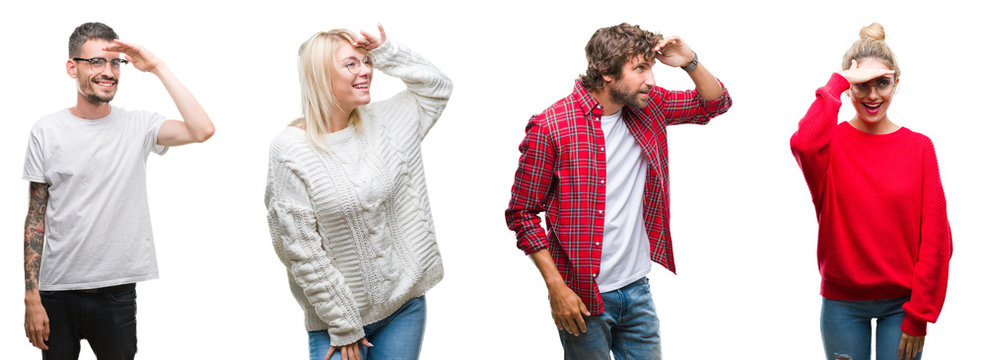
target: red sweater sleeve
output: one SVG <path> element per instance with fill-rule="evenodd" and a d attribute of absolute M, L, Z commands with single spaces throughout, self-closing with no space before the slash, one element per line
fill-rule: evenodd
<path fill-rule="evenodd" d="M 843 77 L 837 73 L 833 73 L 826 85 L 816 90 L 816 99 L 812 104 L 807 113 L 799 122 L 798 129 L 791 137 L 790 145 L 795 158 L 802 170 L 811 191 L 813 201 L 817 212 L 821 208 L 820 204 L 830 158 L 830 144 L 836 129 L 838 115 L 841 105 L 840 94 L 849 88 L 849 82 Z"/>
<path fill-rule="evenodd" d="M 913 336 L 926 336 L 927 322 L 935 322 L 940 314 L 945 299 L 949 262 L 952 252 L 952 238 L 946 212 L 946 204 L 939 173 L 937 160 L 933 144 L 928 140 L 924 147 L 923 161 L 922 210 L 920 229 L 920 241 L 917 261 L 914 266 L 911 297 L 903 306 L 905 319 L 901 326 L 904 332 Z"/>

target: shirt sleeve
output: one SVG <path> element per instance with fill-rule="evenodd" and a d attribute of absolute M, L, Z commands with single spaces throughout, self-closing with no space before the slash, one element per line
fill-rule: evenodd
<path fill-rule="evenodd" d="M 28 141 L 24 166 L 23 179 L 31 182 L 44 183 L 48 183 L 44 173 L 44 150 L 42 142 L 43 132 L 39 125 L 35 125 L 32 129 Z"/>
<path fill-rule="evenodd" d="M 329 326 L 328 331 L 333 347 L 354 343 L 364 336 L 362 319 L 355 299 L 342 274 L 332 263 L 322 244 L 322 238 L 318 231 L 315 219 L 315 214 L 310 201 L 305 183 L 289 161 L 278 159 L 272 150 L 265 200 L 268 211 L 268 223 L 274 249 L 282 263 L 287 267 L 290 276 L 302 290 L 319 317 Z"/>
<path fill-rule="evenodd" d="M 145 145 L 149 152 L 153 152 L 159 155 L 164 155 L 170 147 L 159 145 L 157 144 L 157 140 L 160 129 L 166 120 L 164 116 L 157 113 L 148 112 L 144 114 L 148 126 L 145 129 Z"/>
<path fill-rule="evenodd" d="M 526 135 L 519 148 L 521 154 L 519 162 L 511 192 L 511 198 L 505 214 L 508 227 L 516 233 L 517 247 L 522 250 L 528 255 L 548 247 L 547 235 L 541 224 L 540 213 L 546 210 L 546 203 L 553 179 L 555 155 L 553 143 L 548 135 L 546 127 L 543 123 L 543 118 L 536 116 L 530 120 L 526 130 Z"/>
<path fill-rule="evenodd" d="M 656 86 L 657 95 L 660 99 L 658 107 L 669 125 L 688 124 L 706 124 L 714 117 L 725 113 L 731 106 L 732 100 L 725 86 L 719 81 L 722 91 L 721 97 L 714 100 L 705 100 L 696 90 L 678 91 L 670 91 Z"/>
<path fill-rule="evenodd" d="M 933 145 L 929 140 L 924 150 L 923 159 L 922 211 L 920 227 L 920 238 L 917 262 L 914 266 L 911 299 L 902 306 L 906 316 L 900 328 L 906 333 L 913 336 L 925 336 L 927 323 L 936 321 L 941 311 L 945 298 L 950 258 L 952 254 L 952 238 L 946 212 L 946 205 L 936 155 Z"/>
<path fill-rule="evenodd" d="M 791 136 L 790 143 L 793 154 L 804 175 L 811 192 L 816 211 L 820 211 L 821 198 L 830 158 L 830 145 L 836 129 L 838 115 L 841 104 L 840 94 L 849 88 L 849 82 L 839 74 L 833 73 L 826 85 L 816 90 L 816 99 L 812 104 L 806 114 L 799 122 L 797 131 Z"/>
<path fill-rule="evenodd" d="M 407 89 L 394 97 L 396 99 L 407 100 L 414 105 L 412 111 L 416 113 L 417 126 L 419 135 L 422 139 L 441 115 L 451 95 L 453 85 L 452 80 L 429 62 L 409 49 L 391 40 L 387 40 L 384 44 L 370 52 L 374 60 L 374 67 L 386 74 L 400 79 L 404 82 Z"/>

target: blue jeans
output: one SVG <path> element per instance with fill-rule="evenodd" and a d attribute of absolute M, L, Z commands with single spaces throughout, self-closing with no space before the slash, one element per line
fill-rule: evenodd
<path fill-rule="evenodd" d="M 409 300 L 395 312 L 382 320 L 363 327 L 366 339 L 374 346 L 368 349 L 360 345 L 361 359 L 403 360 L 418 359 L 424 334 L 426 318 L 426 305 L 424 295 Z M 330 337 L 326 330 L 308 332 L 309 337 L 310 360 L 324 360 L 330 346 Z M 341 359 L 341 354 L 337 349 L 330 359 L 335 360 Z"/>
<path fill-rule="evenodd" d="M 103 360 L 109 359 L 113 360 L 134 359 L 137 349 L 136 326 L 136 298 L 135 283 L 87 290 L 53 291 L 40 291 L 41 300 L 49 319 L 50 333 L 47 343 L 49 350 L 42 350 L 42 359 L 79 359 L 81 339 L 87 339 L 92 350 L 98 359 Z"/>
<path fill-rule="evenodd" d="M 870 360 L 871 345 L 871 321 L 874 317 L 877 321 L 876 338 L 876 360 L 896 360 L 902 333 L 901 326 L 904 316 L 902 306 L 910 297 L 895 298 L 863 301 L 850 301 L 823 299 L 821 315 L 821 331 L 824 349 L 828 360 Z M 921 353 L 914 359 L 920 360 Z"/>
<path fill-rule="evenodd" d="M 587 332 L 575 337 L 564 330 L 558 330 L 567 360 L 610 359 L 611 350 L 616 360 L 630 359 L 637 360 L 650 359 L 661 360 L 659 322 L 653 303 L 648 279 L 645 277 L 621 288 L 601 294 L 605 309 L 604 313 L 585 317 Z"/>

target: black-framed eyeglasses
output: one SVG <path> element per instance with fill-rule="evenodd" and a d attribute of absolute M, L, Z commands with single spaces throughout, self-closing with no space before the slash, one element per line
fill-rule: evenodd
<path fill-rule="evenodd" d="M 90 66 L 93 71 L 98 72 L 102 70 L 108 62 L 109 63 L 113 71 L 118 71 L 121 66 L 129 63 L 127 60 L 118 58 L 111 59 L 109 60 L 105 58 L 100 57 L 88 58 L 81 58 L 75 57 L 71 60 L 78 61 L 83 61 L 88 62 Z"/>
<path fill-rule="evenodd" d="M 351 74 L 357 75 L 361 71 L 361 67 L 364 66 L 368 69 L 372 71 L 373 65 L 373 61 L 369 56 L 365 56 L 361 58 L 351 56 L 342 60 L 343 67 L 347 69 Z"/>

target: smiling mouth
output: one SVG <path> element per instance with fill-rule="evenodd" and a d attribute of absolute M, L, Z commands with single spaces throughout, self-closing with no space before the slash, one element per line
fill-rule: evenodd
<path fill-rule="evenodd" d="M 111 78 L 101 77 L 93 80 L 94 83 L 99 86 L 103 88 L 110 88 L 116 85 L 117 84 L 117 80 Z"/>
<path fill-rule="evenodd" d="M 866 111 L 871 114 L 875 114 L 878 113 L 883 104 L 884 103 L 862 103 L 863 106 Z"/>

